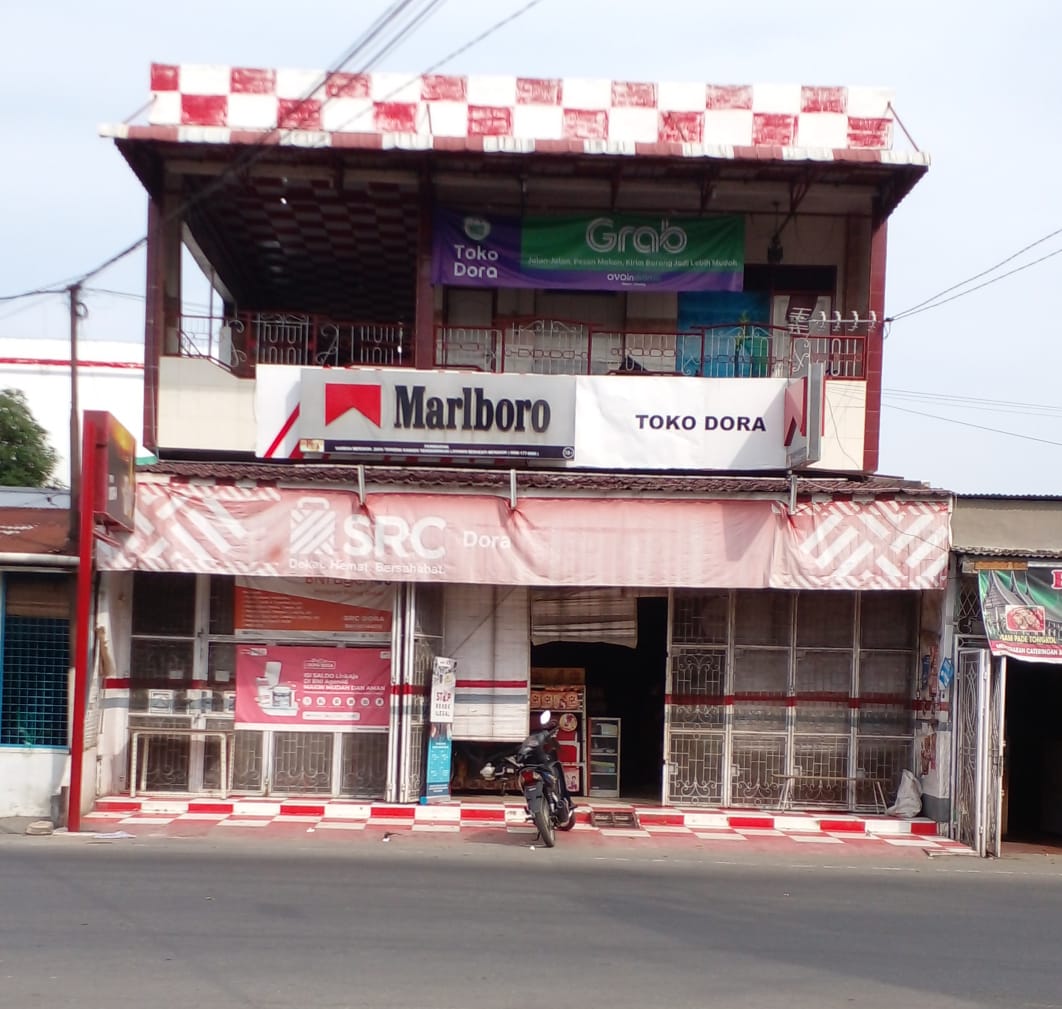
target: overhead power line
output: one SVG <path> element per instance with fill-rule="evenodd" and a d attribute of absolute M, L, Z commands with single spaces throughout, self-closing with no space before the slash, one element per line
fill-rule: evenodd
<path fill-rule="evenodd" d="M 885 388 L 882 396 L 887 400 L 897 400 L 918 403 L 933 403 L 959 409 L 975 409 L 992 413 L 1003 413 L 1035 416 L 1062 417 L 1062 405 L 1053 405 L 1007 400 L 1000 400 L 908 390 L 898 390 Z"/>
<path fill-rule="evenodd" d="M 1062 447 L 1062 441 L 1056 441 L 1018 432 L 1010 431 L 951 418 L 903 407 L 888 404 L 889 409 L 974 429 L 1053 446 Z"/>
<path fill-rule="evenodd" d="M 1061 234 L 1061 227 L 1030 243 L 992 266 L 968 278 L 941 291 L 910 308 L 887 317 L 886 322 L 893 322 L 945 304 L 1033 266 L 1060 253 L 1062 249 L 1057 250 L 978 285 L 947 298 L 945 296 L 962 288 L 966 288 L 976 281 L 993 273 L 1035 247 Z"/>
<path fill-rule="evenodd" d="M 190 197 L 163 219 L 160 225 L 182 215 L 194 205 L 213 193 L 232 175 L 244 169 L 272 147 L 271 139 L 276 135 L 285 136 L 298 129 L 298 109 L 313 97 L 331 76 L 345 71 L 348 63 L 380 38 L 381 33 L 405 13 L 416 0 L 396 0 L 314 85 L 295 106 L 289 118 L 296 126 L 278 127 L 269 132 L 209 184 Z M 71 287 L 81 285 L 139 249 L 146 243 L 148 236 L 144 235 L 97 266 L 75 278 L 11 295 L 0 296 L 0 303 L 38 295 L 66 293 Z M 394 37 L 381 43 L 381 47 L 372 54 L 371 60 L 383 58 L 442 7 L 446 0 L 422 0 L 419 7 L 414 9 Z M 531 0 L 515 12 L 503 18 L 423 71 L 421 75 L 430 73 L 478 44 L 540 4 L 543 0 Z M 368 62 L 354 72 L 363 72 L 373 64 Z M 326 94 L 322 106 L 330 99 Z M 393 94 L 401 91 L 402 87 L 394 89 Z"/>

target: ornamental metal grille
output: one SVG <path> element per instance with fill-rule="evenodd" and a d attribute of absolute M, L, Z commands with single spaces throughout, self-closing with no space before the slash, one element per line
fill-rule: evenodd
<path fill-rule="evenodd" d="M 340 794 L 344 797 L 363 799 L 378 799 L 383 797 L 386 780 L 388 736 L 386 732 L 368 733 L 369 732 L 345 733 L 342 738 L 342 756 Z"/>
<path fill-rule="evenodd" d="M 723 732 L 707 733 L 673 732 L 670 737 L 668 756 L 669 782 L 669 798 L 672 803 L 719 804 L 723 796 L 723 783 L 721 773 L 723 758 L 724 736 Z"/>
<path fill-rule="evenodd" d="M 263 791 L 264 751 L 264 735 L 263 731 L 239 730 L 235 733 L 235 742 L 231 759 L 232 763 L 231 786 L 235 792 L 259 792 Z"/>
<path fill-rule="evenodd" d="M 274 732 L 273 737 L 273 765 L 272 783 L 274 793 L 332 794 L 332 766 L 334 733 L 293 731 L 295 732 Z"/>
<path fill-rule="evenodd" d="M 691 649 L 675 653 L 672 662 L 672 701 L 670 713 L 672 729 L 722 729 L 725 718 L 724 694 L 725 690 L 726 650 L 717 649 L 709 650 Z"/>
<path fill-rule="evenodd" d="M 956 621 L 958 634 L 974 637 L 986 637 L 980 598 L 978 580 L 976 576 L 965 575 L 960 578 Z"/>
<path fill-rule="evenodd" d="M 731 775 L 731 802 L 736 805 L 762 806 L 776 804 L 779 799 L 782 785 L 781 776 L 785 774 L 787 742 L 785 735 L 771 736 L 763 734 L 743 734 L 735 732 L 732 740 Z"/>

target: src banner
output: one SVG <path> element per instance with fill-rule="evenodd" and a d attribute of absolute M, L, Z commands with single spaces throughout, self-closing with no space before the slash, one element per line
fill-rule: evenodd
<path fill-rule="evenodd" d="M 804 504 L 792 512 L 775 500 L 520 498 L 514 509 L 506 494 L 369 493 L 362 504 L 355 492 L 144 482 L 139 489 L 136 532 L 120 547 L 99 544 L 100 567 L 105 570 L 146 570 L 333 579 L 499 585 L 897 589 L 941 588 L 945 584 L 949 544 L 947 502 L 831 502 Z"/>
<path fill-rule="evenodd" d="M 522 218 L 438 211 L 433 234 L 432 282 L 439 285 L 480 287 L 524 287 L 589 290 L 738 291 L 742 289 L 744 264 L 744 220 L 741 216 L 667 217 L 608 213 L 597 216 L 526 216 Z"/>
<path fill-rule="evenodd" d="M 978 571 L 979 589 L 983 620 L 992 653 L 1028 659 L 1041 662 L 1062 663 L 1062 567 L 1028 565 L 1006 569 L 991 569 Z"/>

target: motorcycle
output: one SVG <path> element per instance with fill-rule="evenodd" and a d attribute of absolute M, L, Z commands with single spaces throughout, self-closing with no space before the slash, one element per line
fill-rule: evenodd
<path fill-rule="evenodd" d="M 487 780 L 510 777 L 517 778 L 523 793 L 528 817 L 537 828 L 539 836 L 546 847 L 554 847 L 556 839 L 556 831 L 569 831 L 575 826 L 576 809 L 565 780 L 563 769 L 555 754 L 547 751 L 547 745 L 557 739 L 557 725 L 551 725 L 551 712 L 547 710 L 540 715 L 541 729 L 528 735 L 514 754 L 500 758 L 497 767 L 489 760 L 480 773 Z"/>

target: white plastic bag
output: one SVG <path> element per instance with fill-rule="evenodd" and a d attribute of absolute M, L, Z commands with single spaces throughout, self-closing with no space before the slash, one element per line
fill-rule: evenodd
<path fill-rule="evenodd" d="M 922 803 L 922 788 L 918 779 L 910 770 L 904 769 L 895 802 L 887 811 L 890 815 L 908 818 L 912 818 L 920 814 Z"/>

